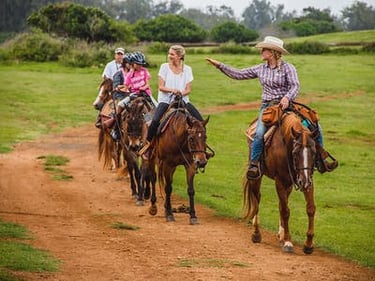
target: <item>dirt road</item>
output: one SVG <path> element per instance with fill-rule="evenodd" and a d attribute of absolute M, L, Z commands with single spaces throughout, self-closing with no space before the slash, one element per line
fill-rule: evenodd
<path fill-rule="evenodd" d="M 300 247 L 296 247 L 295 254 L 284 254 L 278 246 L 275 234 L 263 233 L 263 243 L 254 245 L 250 240 L 250 230 L 245 223 L 217 217 L 210 209 L 197 205 L 197 214 L 201 224 L 194 226 L 189 226 L 187 214 L 177 213 L 175 223 L 166 223 L 163 216 L 162 199 L 159 197 L 159 214 L 152 218 L 147 211 L 148 206 L 138 207 L 132 199 L 128 182 L 124 179 L 118 179 L 117 175 L 108 171 L 103 171 L 96 155 L 96 142 L 97 130 L 91 125 L 85 127 L 68 130 L 61 134 L 49 135 L 39 140 L 18 145 L 12 153 L 0 156 L 0 216 L 5 220 L 25 225 L 32 233 L 35 239 L 30 242 L 33 246 L 50 251 L 54 256 L 62 261 L 61 271 L 54 273 L 20 273 L 27 280 L 97 280 L 161 280 L 213 280 L 289 280 L 341 280 L 375 280 L 375 271 L 357 265 L 317 249 L 312 256 L 305 256 Z M 55 181 L 43 170 L 43 161 L 36 158 L 49 154 L 66 156 L 71 160 L 64 170 L 74 177 L 72 181 Z M 138 226 L 138 230 L 118 230 L 110 227 L 117 222 Z M 173 198 L 173 205 L 177 206 L 187 202 L 178 198 Z"/>

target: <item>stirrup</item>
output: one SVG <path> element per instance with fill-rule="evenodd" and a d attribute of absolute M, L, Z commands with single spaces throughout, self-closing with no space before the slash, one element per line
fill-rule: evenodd
<path fill-rule="evenodd" d="M 150 143 L 151 142 L 147 141 L 146 142 L 138 151 L 138 155 L 141 156 L 150 148 Z"/>
<path fill-rule="evenodd" d="M 338 166 L 338 161 L 328 152 L 327 151 L 327 155 L 323 160 L 323 157 L 320 157 L 320 161 L 319 159 L 317 163 L 317 168 L 320 173 L 330 172 L 337 168 Z M 332 160 L 332 162 L 328 162 L 327 160 L 328 158 Z"/>
<path fill-rule="evenodd" d="M 248 180 L 251 180 L 259 178 L 261 174 L 260 175 L 260 170 L 259 163 L 251 163 L 247 171 L 247 173 L 246 175 Z"/>

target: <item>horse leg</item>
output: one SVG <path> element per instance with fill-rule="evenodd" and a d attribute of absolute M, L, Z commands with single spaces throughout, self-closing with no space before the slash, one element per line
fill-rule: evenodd
<path fill-rule="evenodd" d="M 251 238 L 253 243 L 260 243 L 262 239 L 260 230 L 259 225 L 259 214 L 258 216 L 260 202 L 261 198 L 260 188 L 261 184 L 261 179 L 262 178 L 254 180 L 250 180 L 249 184 L 253 185 L 252 186 L 251 191 L 253 194 L 254 198 L 256 201 L 256 211 L 254 216 L 252 222 L 254 229 L 254 231 Z"/>
<path fill-rule="evenodd" d="M 314 201 L 314 189 L 312 184 L 311 188 L 304 192 L 304 195 L 306 203 L 306 211 L 308 218 L 308 230 L 306 234 L 307 237 L 304 244 L 303 251 L 306 254 L 312 254 L 312 253 L 314 249 L 313 241 L 314 233 L 314 219 L 316 207 Z"/>
<path fill-rule="evenodd" d="M 195 195 L 194 183 L 195 169 L 193 166 L 190 166 L 190 168 L 186 167 L 186 173 L 188 188 L 189 203 L 190 211 L 189 209 L 190 219 L 190 224 L 193 225 L 199 224 L 198 219 L 196 216 L 195 209 L 194 197 Z"/>
<path fill-rule="evenodd" d="M 172 186 L 173 178 L 173 174 L 176 168 L 166 167 L 165 168 L 164 172 L 165 186 L 165 192 L 166 196 L 164 205 L 165 209 L 165 214 L 166 220 L 167 222 L 171 222 L 175 221 L 175 220 L 172 209 L 171 202 Z"/>
<path fill-rule="evenodd" d="M 149 173 L 151 181 L 151 205 L 149 209 L 149 214 L 154 216 L 155 215 L 157 214 L 157 210 L 156 201 L 157 201 L 156 194 L 156 179 L 155 164 L 152 162 L 151 164 L 150 162 L 147 168 L 147 173 Z"/>
<path fill-rule="evenodd" d="M 290 253 L 294 253 L 294 247 L 291 241 L 291 238 L 289 230 L 289 224 L 290 210 L 288 206 L 288 199 L 290 194 L 292 190 L 292 186 L 290 185 L 283 184 L 280 180 L 276 179 L 276 188 L 279 199 L 279 212 L 280 216 L 279 229 L 279 240 L 281 245 L 284 252 Z"/>
<path fill-rule="evenodd" d="M 143 206 L 144 204 L 144 187 L 142 182 L 141 181 L 141 173 L 139 168 L 136 162 L 135 164 L 135 174 L 136 184 L 138 187 L 138 198 L 136 204 L 139 206 Z"/>

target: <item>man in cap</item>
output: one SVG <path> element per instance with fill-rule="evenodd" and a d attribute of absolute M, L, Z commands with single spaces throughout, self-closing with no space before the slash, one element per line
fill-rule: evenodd
<path fill-rule="evenodd" d="M 106 65 L 102 75 L 103 79 L 108 78 L 113 79 L 114 74 L 121 69 L 121 66 L 123 61 L 123 57 L 125 53 L 124 48 L 123 48 L 120 47 L 115 49 L 114 59 L 108 63 Z"/>

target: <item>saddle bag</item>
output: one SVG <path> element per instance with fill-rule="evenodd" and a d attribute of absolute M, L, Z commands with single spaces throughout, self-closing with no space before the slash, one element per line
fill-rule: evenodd
<path fill-rule="evenodd" d="M 310 122 L 314 124 L 318 122 L 319 121 L 319 117 L 317 112 L 313 109 L 310 108 L 305 105 L 295 102 L 293 102 L 293 106 L 295 111 L 296 111 L 306 119 L 310 121 Z"/>
<path fill-rule="evenodd" d="M 276 124 L 281 116 L 282 116 L 283 112 L 277 103 L 276 105 L 270 106 L 266 108 L 263 112 L 262 118 L 262 122 L 267 126 L 269 127 Z"/>

